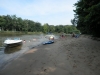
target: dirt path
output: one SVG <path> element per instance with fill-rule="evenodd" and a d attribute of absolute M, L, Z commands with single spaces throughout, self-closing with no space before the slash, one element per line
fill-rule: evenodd
<path fill-rule="evenodd" d="M 24 53 L 23 56 L 20 57 L 14 60 L 10 63 L 3 69 L 0 71 L 0 75 L 100 75 L 100 42 L 98 41 L 93 40 L 89 38 L 82 37 L 78 38 L 74 38 L 68 37 L 65 39 L 61 39 L 57 40 L 54 44 L 45 45 L 34 48 Z"/>

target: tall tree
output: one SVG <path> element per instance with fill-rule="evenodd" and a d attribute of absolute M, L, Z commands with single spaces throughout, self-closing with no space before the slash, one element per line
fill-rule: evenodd
<path fill-rule="evenodd" d="M 54 31 L 55 33 L 55 26 L 53 25 L 49 25 L 49 32 L 53 33 Z"/>
<path fill-rule="evenodd" d="M 3 30 L 5 29 L 5 24 L 6 26 L 4 16 L 0 16 L 0 29 Z"/>
<path fill-rule="evenodd" d="M 35 31 L 40 32 L 41 30 L 41 23 L 37 22 L 35 22 Z"/>
<path fill-rule="evenodd" d="M 43 31 L 44 33 L 48 33 L 49 31 L 49 27 L 48 23 L 45 23 L 43 26 Z"/>
<path fill-rule="evenodd" d="M 16 24 L 17 24 L 16 27 L 16 31 L 22 31 L 23 26 L 22 28 L 23 22 L 23 21 L 21 17 L 19 17 L 18 19 L 17 17 Z"/>
<path fill-rule="evenodd" d="M 76 9 L 73 11 L 77 14 L 74 15 L 78 17 L 74 17 L 76 18 L 73 20 L 77 20 L 74 22 L 77 22 L 77 28 L 81 30 L 82 33 L 91 34 L 95 36 L 100 37 L 99 31 L 100 33 L 100 25 L 99 27 L 100 23 L 100 20 L 99 22 L 100 18 L 100 13 L 99 15 L 100 11 L 100 8 L 99 10 L 100 6 L 100 1 L 98 0 L 80 0 L 76 3 L 75 4 Z"/>

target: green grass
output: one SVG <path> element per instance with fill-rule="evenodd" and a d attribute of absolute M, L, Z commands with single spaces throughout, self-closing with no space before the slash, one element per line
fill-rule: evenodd
<path fill-rule="evenodd" d="M 25 32 L 13 31 L 0 31 L 0 35 L 25 35 L 26 34 L 31 35 L 38 34 L 42 34 L 42 32 Z"/>

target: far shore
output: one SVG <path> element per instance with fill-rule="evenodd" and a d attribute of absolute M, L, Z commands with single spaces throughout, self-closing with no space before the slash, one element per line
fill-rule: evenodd
<path fill-rule="evenodd" d="M 23 31 L 25 32 L 17 31 L 0 31 L 1 36 L 2 35 L 7 35 L 5 34 L 10 35 L 15 34 L 19 35 L 24 34 L 44 34 L 41 32 L 27 32 Z"/>

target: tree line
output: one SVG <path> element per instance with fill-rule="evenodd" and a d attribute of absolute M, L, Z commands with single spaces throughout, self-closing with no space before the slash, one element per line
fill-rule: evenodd
<path fill-rule="evenodd" d="M 55 25 L 57 26 L 53 25 L 49 25 L 48 23 L 45 23 L 43 26 L 41 23 L 32 21 L 33 20 L 23 19 L 20 17 L 16 17 L 16 15 L 1 15 L 0 18 L 0 30 L 3 31 L 13 31 L 28 32 L 38 32 L 49 33 L 47 32 L 52 33 L 57 32 L 58 33 L 63 32 L 68 34 L 71 33 L 76 32 L 74 33 L 78 33 L 81 31 L 77 30 L 76 26 L 70 25 Z"/>
<path fill-rule="evenodd" d="M 100 30 L 100 0 L 79 0 L 78 2 L 73 5 L 77 8 L 73 11 L 75 12 L 75 16 L 73 20 L 71 22 L 75 25 L 76 25 L 79 30 L 83 33 L 86 34 L 90 34 L 96 37 L 100 37 L 100 32 L 99 34 Z"/>

